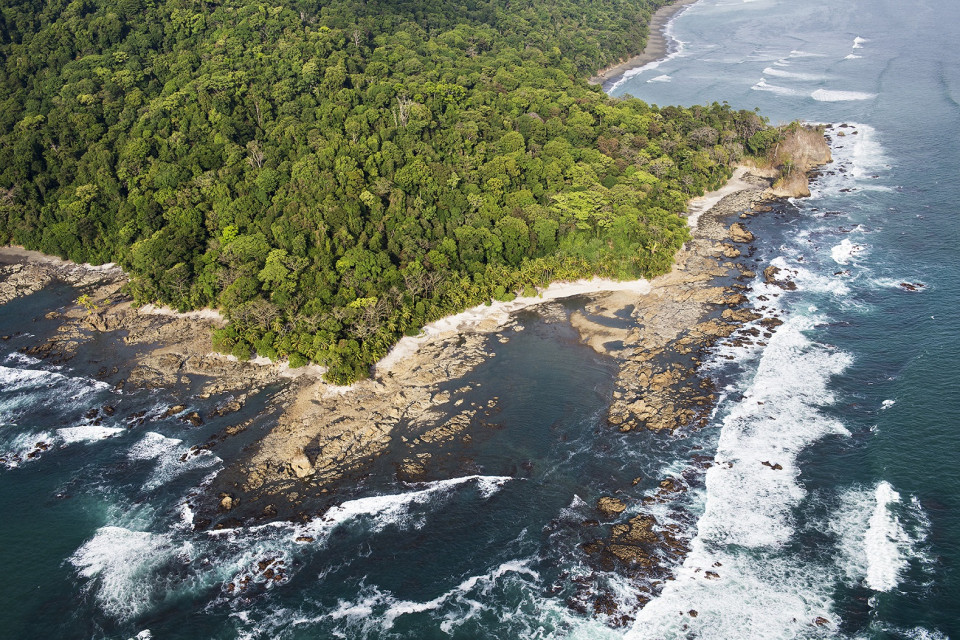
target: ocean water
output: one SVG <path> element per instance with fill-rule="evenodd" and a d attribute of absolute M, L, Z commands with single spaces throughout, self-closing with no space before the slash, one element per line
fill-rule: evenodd
<path fill-rule="evenodd" d="M 960 479 L 955 466 L 960 448 L 958 277 L 960 131 L 960 5 L 952 1 L 700 0 L 670 24 L 677 46 L 669 59 L 638 71 L 610 90 L 658 104 L 728 103 L 739 108 L 757 107 L 775 123 L 798 119 L 829 124 L 835 160 L 813 183 L 813 197 L 785 204 L 746 222 L 757 236 L 756 271 L 774 263 L 798 285 L 792 292 L 754 281 L 748 294 L 756 306 L 780 313 L 785 323 L 764 346 L 718 348 L 705 367 L 719 386 L 720 401 L 706 428 L 668 436 L 610 431 L 603 419 L 614 386 L 615 362 L 584 347 L 557 314 L 525 314 L 490 342 L 497 355 L 468 376 L 474 400 L 497 402 L 496 426 L 478 434 L 430 481 L 402 484 L 385 468 L 340 491 L 334 508 L 306 519 L 212 532 L 193 532 L 189 499 L 243 447 L 271 426 L 269 415 L 225 447 L 201 454 L 189 449 L 229 425 L 257 415 L 277 388 L 264 390 L 240 413 L 191 427 L 163 412 L 180 402 L 205 414 L 222 398 L 199 400 L 184 389 L 121 392 L 99 379 L 96 347 L 57 367 L 16 352 L 57 330 L 43 314 L 77 297 L 69 287 L 56 287 L 0 308 L 0 369 L 0 557 L 7 571 L 0 587 L 0 637 L 101 638 L 943 638 L 960 636 Z M 593 565 L 579 547 L 604 531 L 582 523 L 597 517 L 596 498 L 617 491 L 633 515 L 664 477 L 689 478 L 690 489 L 675 502 L 646 509 L 682 532 L 692 551 L 642 609 L 636 607 L 651 585 Z M 617 602 L 632 619 L 621 622 L 588 613 L 597 592 Z M 694 454 L 714 459 L 706 473 L 689 474 Z M 106 404 L 114 415 L 87 413 Z M 127 419 L 144 410 L 144 423 Z"/>

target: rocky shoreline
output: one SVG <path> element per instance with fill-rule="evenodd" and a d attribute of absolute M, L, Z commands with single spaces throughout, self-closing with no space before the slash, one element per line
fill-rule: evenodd
<path fill-rule="evenodd" d="M 476 390 L 468 381 L 442 391 L 492 355 L 488 341 L 504 328 L 502 321 L 478 323 L 451 336 L 425 342 L 400 362 L 345 390 L 332 388 L 316 378 L 299 380 L 277 425 L 248 456 L 223 471 L 214 483 L 218 504 L 198 504 L 203 526 L 228 526 L 277 514 L 305 517 L 302 509 L 320 510 L 343 480 L 360 476 L 383 454 L 404 452 L 395 474 L 406 482 L 426 478 L 438 448 L 456 450 L 474 437 L 496 410 L 496 398 L 470 401 Z M 737 284 L 721 285 L 714 280 L 753 277 L 748 268 L 733 261 L 753 238 L 738 222 L 724 227 L 723 219 L 748 210 L 770 197 L 771 178 L 739 171 L 737 189 L 701 215 L 692 239 L 678 255 L 673 271 L 636 290 L 591 293 L 585 309 L 591 317 L 615 319 L 631 306 L 631 329 L 616 329 L 590 320 L 587 314 L 574 312 L 570 319 L 584 343 L 621 361 L 616 388 L 606 420 L 622 432 L 638 429 L 671 432 L 685 425 L 704 421 L 715 401 L 710 381 L 696 376 L 697 367 L 706 349 L 760 316 L 741 307 L 746 301 Z M 549 314 L 549 304 L 539 308 Z"/>
<path fill-rule="evenodd" d="M 436 457 L 458 451 L 496 421 L 498 397 L 484 398 L 464 376 L 492 355 L 491 340 L 507 340 L 501 332 L 512 316 L 487 317 L 469 328 L 422 341 L 418 348 L 347 389 L 323 383 L 318 367 L 291 370 L 284 365 L 258 361 L 244 362 L 210 352 L 210 332 L 225 322 L 214 312 L 182 313 L 135 307 L 124 291 L 126 279 L 120 269 L 81 267 L 14 248 L 0 249 L 0 304 L 58 281 L 74 285 L 79 296 L 75 302 L 46 316 L 60 323 L 54 336 L 24 350 L 54 363 L 67 362 L 93 340 L 113 344 L 113 365 L 108 357 L 99 377 L 121 389 L 151 388 L 186 389 L 197 398 L 225 398 L 208 417 L 188 410 L 184 403 L 167 410 L 193 425 L 241 410 L 247 398 L 279 380 L 290 379 L 259 416 L 232 424 L 198 449 L 214 449 L 269 413 L 278 416 L 274 428 L 249 445 L 189 502 L 197 529 L 233 527 L 265 520 L 312 518 L 337 501 L 337 487 L 366 473 L 379 458 L 391 451 L 397 480 L 414 481 L 437 475 Z M 672 434 L 703 426 L 717 400 L 711 382 L 698 368 L 712 346 L 723 340 L 763 344 L 781 322 L 746 307 L 745 283 L 757 276 L 744 261 L 753 253 L 753 236 L 739 220 L 768 209 L 766 202 L 786 194 L 771 189 L 774 182 L 769 172 L 740 168 L 719 201 L 702 213 L 697 208 L 692 238 L 676 256 L 673 271 L 641 286 L 589 294 L 583 310 L 571 312 L 569 320 L 585 344 L 618 360 L 619 371 L 605 422 L 621 432 L 644 430 Z M 687 552 L 684 532 L 642 511 L 644 505 L 669 503 L 699 481 L 711 460 L 697 455 L 679 477 L 665 478 L 641 502 L 641 513 L 613 495 L 600 499 L 597 521 L 585 523 L 583 548 L 599 571 L 615 569 L 633 577 L 652 596 Z M 632 612 L 611 610 L 613 599 L 585 585 L 569 604 L 626 624 Z M 801 166 L 808 170 L 830 159 L 824 144 L 825 157 L 808 157 Z M 788 288 L 790 283 L 768 268 L 763 277 Z M 625 329 L 596 319 L 631 319 Z M 540 305 L 540 314 L 552 314 L 550 304 Z"/>
<path fill-rule="evenodd" d="M 755 238 L 740 220 L 769 210 L 773 196 L 770 190 L 773 179 L 748 173 L 742 179 L 752 186 L 727 196 L 701 216 L 692 239 L 677 256 L 674 271 L 653 281 L 651 295 L 630 301 L 635 325 L 620 338 L 624 344 L 616 387 L 607 416 L 608 425 L 623 432 L 645 429 L 679 438 L 706 425 L 717 399 L 712 380 L 699 367 L 716 344 L 763 345 L 782 322 L 776 315 L 765 317 L 750 307 L 744 292 L 757 275 L 746 262 L 753 255 Z M 637 609 L 655 596 L 689 552 L 690 530 L 696 519 L 678 504 L 687 490 L 701 485 L 706 471 L 713 463 L 712 457 L 695 453 L 678 475 L 655 479 L 654 488 L 639 499 L 629 500 L 629 487 L 616 488 L 597 502 L 598 521 L 585 521 L 582 548 L 597 571 L 616 571 L 633 578 L 638 595 L 636 607 L 627 610 L 593 580 L 579 586 L 568 604 L 575 609 L 604 616 L 612 626 L 628 625 Z M 598 297 L 588 308 L 596 315 L 612 315 L 625 300 L 610 297 Z M 669 506 L 673 523 L 658 521 L 656 506 Z M 590 339 L 590 328 L 580 333 Z"/>
<path fill-rule="evenodd" d="M 741 221 L 766 212 L 783 198 L 809 196 L 808 181 L 816 168 L 831 161 L 825 142 L 819 152 L 811 149 L 801 162 L 804 180 L 794 180 L 788 188 L 770 172 L 757 170 L 740 178 L 752 185 L 726 196 L 701 216 L 691 239 L 678 254 L 672 272 L 653 281 L 650 295 L 630 300 L 617 296 L 599 296 L 586 308 L 594 315 L 613 317 L 629 302 L 634 326 L 615 337 L 622 344 L 617 387 L 606 419 L 610 426 L 624 432 L 643 429 L 679 436 L 705 426 L 717 400 L 712 381 L 699 368 L 714 345 L 763 346 L 783 322 L 776 312 L 765 316 L 766 307 L 751 308 L 744 293 L 758 276 L 747 261 L 755 254 L 754 236 Z M 694 453 L 678 475 L 663 478 L 639 501 L 627 501 L 628 487 L 616 489 L 595 504 L 599 519 L 583 522 L 583 549 L 598 572 L 616 571 L 632 578 L 638 594 L 636 604 L 630 609 L 601 586 L 602 580 L 580 578 L 567 605 L 581 612 L 603 616 L 612 626 L 628 626 L 637 610 L 658 594 L 688 553 L 695 518 L 681 507 L 674 506 L 688 489 L 702 485 L 706 470 L 714 464 L 712 457 Z M 609 329 L 581 321 L 575 324 L 584 339 L 595 348 L 609 338 Z M 762 280 L 788 291 L 796 286 L 772 264 L 763 269 Z M 671 505 L 672 524 L 658 521 L 654 505 Z M 720 579 L 721 567 L 712 567 L 705 576 Z M 603 524 L 604 536 L 590 531 Z M 763 463 L 776 471 L 783 467 L 777 464 Z"/>

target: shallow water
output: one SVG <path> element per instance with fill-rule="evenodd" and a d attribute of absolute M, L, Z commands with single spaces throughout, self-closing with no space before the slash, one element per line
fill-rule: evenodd
<path fill-rule="evenodd" d="M 1 637 L 122 638 L 680 638 L 940 638 L 959 634 L 960 481 L 952 470 L 960 446 L 958 401 L 957 230 L 960 65 L 955 50 L 960 9 L 954 2 L 701 0 L 670 26 L 682 45 L 674 57 L 634 75 L 613 89 L 659 104 L 725 101 L 739 108 L 758 107 L 775 122 L 797 119 L 851 125 L 832 129 L 835 161 L 813 185 L 814 196 L 753 219 L 758 272 L 770 262 L 789 272 L 799 289 L 788 293 L 756 281 L 748 295 L 787 322 L 764 347 L 719 348 L 707 368 L 721 386 L 721 402 L 706 429 L 673 437 L 614 433 L 603 424 L 616 364 L 580 344 L 568 324 L 526 313 L 492 345 L 497 355 L 469 375 L 474 402 L 497 400 L 495 423 L 444 464 L 445 478 L 407 485 L 392 478 L 389 464 L 338 495 L 339 506 L 303 524 L 282 523 L 211 533 L 193 533 L 187 499 L 241 447 L 269 426 L 269 419 L 215 453 L 181 457 L 221 428 L 257 414 L 275 388 L 266 391 L 239 414 L 193 428 L 161 414 L 179 401 L 204 414 L 212 406 L 187 397 L 187 390 L 120 392 L 98 381 L 91 351 L 57 368 L 15 353 L 57 328 L 43 313 L 76 297 L 68 287 L 51 289 L 0 308 L 0 335 L 29 331 L 0 344 L 0 495 L 2 559 L 9 572 L 0 589 Z M 694 452 L 716 457 L 716 463 L 675 508 L 656 507 L 660 522 L 676 522 L 692 539 L 692 552 L 671 582 L 623 629 L 572 610 L 580 577 L 629 608 L 639 596 L 637 584 L 590 567 L 578 546 L 600 533 L 582 526 L 599 496 L 620 488 L 634 505 L 663 478 L 684 473 Z M 95 426 L 85 412 L 107 404 L 117 412 Z M 128 428 L 127 416 L 145 409 L 148 421 Z M 52 445 L 30 459 L 38 441 Z M 923 284 L 912 293 L 899 283 Z"/>

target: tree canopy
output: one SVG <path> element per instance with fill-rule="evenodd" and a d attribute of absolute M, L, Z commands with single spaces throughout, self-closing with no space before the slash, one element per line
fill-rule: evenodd
<path fill-rule="evenodd" d="M 270 3 L 239 0 L 2 0 L 0 20 L 0 239 L 81 262 L 118 262 L 132 275 L 131 291 L 139 301 L 160 301 L 181 310 L 210 306 L 221 309 L 231 324 L 214 335 L 215 347 L 243 358 L 256 354 L 322 363 L 335 383 L 359 379 L 404 334 L 416 333 L 425 323 L 493 298 L 505 299 L 555 280 L 600 275 L 618 278 L 650 277 L 666 271 L 689 232 L 681 214 L 688 199 L 723 184 L 739 156 L 767 148 L 776 138 L 757 114 L 720 105 L 657 108 L 634 98 L 612 99 L 583 79 L 593 71 L 642 48 L 650 15 L 663 0 L 461 0 L 287 0 Z"/>

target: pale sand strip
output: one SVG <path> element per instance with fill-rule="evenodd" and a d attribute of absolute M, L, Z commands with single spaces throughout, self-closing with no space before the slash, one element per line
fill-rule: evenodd
<path fill-rule="evenodd" d="M 721 188 L 690 200 L 687 206 L 687 218 L 690 228 L 696 228 L 701 215 L 709 210 L 727 196 L 753 187 L 750 183 L 744 181 L 743 178 L 749 169 L 743 166 L 738 166 L 726 184 Z"/>
<path fill-rule="evenodd" d="M 88 263 L 79 264 L 33 250 L 29 250 L 17 245 L 0 246 L 0 264 L 38 263 L 50 265 L 56 268 L 69 269 L 78 269 L 86 272 L 101 273 L 115 270 L 119 273 L 121 268 L 115 263 L 108 263 L 100 265 L 92 265 Z"/>
<path fill-rule="evenodd" d="M 605 84 L 615 79 L 627 72 L 666 57 L 668 50 L 668 41 L 665 31 L 670 20 L 689 5 L 693 4 L 698 0 L 679 0 L 671 4 L 660 8 L 654 13 L 648 26 L 648 35 L 645 49 L 640 53 L 621 63 L 600 70 L 597 75 L 589 79 L 590 84 Z"/>
<path fill-rule="evenodd" d="M 174 317 L 212 320 L 226 325 L 227 320 L 218 310 L 209 308 L 204 308 L 197 310 L 182 312 L 177 311 L 167 306 L 151 304 L 145 304 L 138 308 L 138 312 L 142 314 L 156 315 Z"/>
<path fill-rule="evenodd" d="M 497 331 L 509 322 L 511 314 L 523 309 L 559 299 L 580 295 L 619 291 L 625 291 L 638 294 L 648 294 L 652 288 L 650 282 L 644 279 L 626 281 L 595 278 L 571 282 L 554 282 L 540 292 L 537 297 L 520 297 L 510 302 L 492 302 L 488 305 L 479 305 L 426 325 L 417 337 L 403 337 L 374 368 L 376 374 L 382 375 L 404 366 L 404 360 L 415 354 L 422 346 L 466 332 L 488 333 Z M 737 167 L 733 175 L 723 187 L 693 199 L 688 204 L 688 223 L 695 229 L 699 217 L 727 196 L 754 187 L 742 179 L 748 169 L 744 167 Z"/>
<path fill-rule="evenodd" d="M 375 366 L 377 374 L 383 374 L 402 366 L 405 359 L 415 354 L 422 345 L 445 339 L 464 332 L 476 332 L 481 333 L 497 331 L 509 322 L 511 314 L 523 309 L 555 300 L 585 294 L 592 294 L 605 291 L 628 291 L 639 294 L 649 293 L 651 286 L 647 280 L 619 281 L 595 278 L 588 280 L 580 280 L 572 282 L 554 282 L 544 289 L 535 297 L 519 297 L 509 302 L 492 302 L 488 305 L 479 305 L 457 314 L 446 317 L 425 326 L 417 337 L 404 337 Z"/>
<path fill-rule="evenodd" d="M 405 367 L 407 359 L 416 354 L 422 346 L 440 341 L 462 333 L 488 333 L 498 331 L 510 322 L 512 314 L 524 309 L 555 300 L 576 296 L 618 291 L 645 295 L 651 291 L 651 283 L 644 279 L 625 281 L 595 278 L 570 282 L 554 282 L 533 297 L 521 297 L 509 302 L 493 302 L 476 306 L 426 325 L 417 337 L 404 337 L 373 368 L 378 376 Z M 688 223 L 694 228 L 699 217 L 726 196 L 751 187 L 741 179 L 748 169 L 739 166 L 729 181 L 720 189 L 691 200 L 688 206 Z M 120 268 L 113 264 L 97 266 L 79 265 L 20 247 L 0 247 L 0 262 L 40 262 L 85 272 L 102 272 Z M 226 323 L 223 317 L 217 310 L 205 309 L 183 313 L 162 306 L 144 305 L 137 310 L 142 314 Z M 296 377 L 303 374 L 320 377 L 326 369 L 315 365 L 294 370 L 282 363 L 278 372 L 282 377 Z M 329 385 L 329 391 L 342 393 L 350 390 L 354 385 L 343 387 Z M 253 364 L 268 365 L 268 360 L 257 358 Z"/>

